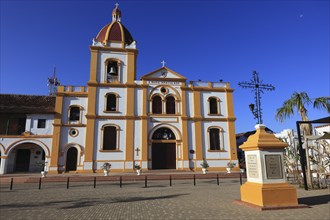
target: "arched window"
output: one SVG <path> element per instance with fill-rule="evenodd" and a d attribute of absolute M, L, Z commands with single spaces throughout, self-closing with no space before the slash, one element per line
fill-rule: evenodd
<path fill-rule="evenodd" d="M 161 97 L 157 95 L 158 96 L 154 96 L 152 102 L 152 113 L 155 114 L 162 114 L 162 101 Z"/>
<path fill-rule="evenodd" d="M 220 129 L 216 128 L 212 128 L 210 129 L 209 130 L 210 146 L 210 150 L 220 150 Z"/>
<path fill-rule="evenodd" d="M 106 64 L 107 81 L 108 82 L 118 82 L 119 80 L 118 76 L 119 74 L 118 62 L 114 61 L 108 61 Z"/>
<path fill-rule="evenodd" d="M 167 128 L 160 128 L 158 129 L 154 132 L 154 133 L 152 137 L 153 140 L 175 140 L 176 138 L 175 134 L 173 133 L 171 129 Z"/>
<path fill-rule="evenodd" d="M 116 94 L 107 94 L 106 97 L 106 111 L 117 111 L 117 98 Z"/>
<path fill-rule="evenodd" d="M 114 126 L 107 126 L 103 128 L 103 150 L 116 150 L 117 148 L 117 128 Z"/>
<path fill-rule="evenodd" d="M 166 99 L 166 114 L 175 114 L 175 98 L 172 96 L 168 96 Z"/>
<path fill-rule="evenodd" d="M 72 106 L 71 108 L 70 106 L 69 115 L 69 121 L 80 121 L 80 107 L 76 106 Z"/>
<path fill-rule="evenodd" d="M 218 102 L 216 98 L 212 97 L 210 97 L 209 100 L 209 110 L 210 114 L 219 114 L 218 107 Z"/>

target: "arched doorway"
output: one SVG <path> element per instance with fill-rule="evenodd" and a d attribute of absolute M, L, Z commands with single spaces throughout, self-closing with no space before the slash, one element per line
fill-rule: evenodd
<path fill-rule="evenodd" d="M 67 173 L 69 171 L 76 171 L 77 167 L 77 160 L 78 152 L 76 148 L 74 147 L 70 147 L 67 152 L 66 161 L 66 169 Z"/>
<path fill-rule="evenodd" d="M 154 133 L 152 137 L 152 169 L 176 169 L 176 139 L 175 135 L 171 129 L 164 127 L 157 129 Z"/>
<path fill-rule="evenodd" d="M 49 156 L 49 152 L 48 148 L 45 144 L 40 141 L 34 140 L 22 140 L 8 147 L 6 152 L 8 156 L 4 162 L 3 167 L 4 165 L 4 173 L 23 172 L 39 172 L 46 167 L 41 165 L 47 165 L 46 156 Z"/>

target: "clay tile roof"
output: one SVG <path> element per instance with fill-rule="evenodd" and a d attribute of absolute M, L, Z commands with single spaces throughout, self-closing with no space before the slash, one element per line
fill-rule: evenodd
<path fill-rule="evenodd" d="M 48 113 L 46 114 L 54 113 L 55 111 L 55 97 L 51 96 L 31 95 L 27 95 L 5 94 L 0 94 L 0 113 L 12 113 L 33 114 L 37 114 L 44 113 L 42 114 Z"/>

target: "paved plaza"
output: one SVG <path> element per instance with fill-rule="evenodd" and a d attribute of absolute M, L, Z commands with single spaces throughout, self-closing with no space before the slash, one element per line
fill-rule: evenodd
<path fill-rule="evenodd" d="M 215 179 L 197 179 L 195 187 L 191 180 L 175 180 L 170 187 L 168 180 L 157 180 L 148 182 L 147 188 L 145 188 L 145 182 L 133 180 L 124 182 L 121 188 L 117 182 L 100 181 L 93 188 L 93 182 L 72 182 L 67 190 L 67 182 L 53 182 L 45 183 L 38 190 L 38 183 L 23 183 L 14 185 L 11 191 L 8 183 L 1 183 L 0 212 L 1 219 L 126 219 L 249 219 L 317 219 L 330 219 L 329 189 L 306 191 L 297 187 L 299 203 L 309 205 L 309 208 L 263 211 L 233 203 L 240 198 L 239 186 L 239 179 L 235 178 L 221 179 L 219 186 Z"/>

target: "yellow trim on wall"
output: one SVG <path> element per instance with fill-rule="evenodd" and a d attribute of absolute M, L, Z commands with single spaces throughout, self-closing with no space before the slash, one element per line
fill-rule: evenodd
<path fill-rule="evenodd" d="M 195 127 L 194 125 L 195 131 L 195 136 L 196 160 L 202 160 L 203 158 L 203 151 L 202 132 L 202 125 L 200 120 L 196 121 L 195 122 Z M 196 91 L 193 91 L 193 96 L 194 114 L 194 118 L 202 118 L 201 115 L 201 99 L 200 92 Z"/>
<path fill-rule="evenodd" d="M 229 141 L 228 145 L 230 149 L 230 159 L 233 160 L 237 160 L 237 150 L 236 141 L 235 126 L 234 121 L 236 120 L 231 120 L 233 121 L 228 121 L 228 125 Z M 233 96 L 231 91 L 226 93 L 227 107 L 227 117 L 230 118 L 234 118 Z"/>
<path fill-rule="evenodd" d="M 94 149 L 95 131 L 95 118 L 89 118 L 85 117 L 87 118 L 86 129 L 86 133 L 85 152 L 85 158 L 84 162 L 93 162 Z M 95 115 L 96 111 L 96 96 L 97 92 L 95 87 L 89 87 L 88 92 L 88 106 L 87 110 L 88 114 Z M 92 169 L 95 170 L 94 166 Z"/>
<path fill-rule="evenodd" d="M 127 65 L 126 63 L 127 70 L 126 74 L 127 83 L 129 84 L 133 84 L 134 86 L 134 82 L 136 79 L 136 57 L 137 55 L 138 54 L 129 52 L 127 55 Z"/>
<path fill-rule="evenodd" d="M 127 119 L 126 122 L 126 147 L 125 151 L 126 155 L 126 160 L 129 161 L 133 161 L 134 155 L 134 129 L 135 123 L 134 125 L 134 120 L 131 119 Z M 134 113 L 135 109 L 134 107 L 135 105 L 135 92 L 134 88 L 127 88 L 127 96 L 126 111 L 126 115 L 129 117 L 134 117 Z"/>
<path fill-rule="evenodd" d="M 51 156 L 50 167 L 57 168 L 58 170 L 59 152 L 60 145 L 61 131 L 62 118 L 63 110 L 63 96 L 60 96 L 56 95 L 55 110 L 54 123 L 52 143 L 52 149 Z"/>
<path fill-rule="evenodd" d="M 90 49 L 91 54 L 90 67 L 90 79 L 88 83 L 95 83 L 99 82 L 97 80 L 97 71 L 98 53 L 99 51 L 95 48 L 91 46 Z"/>

